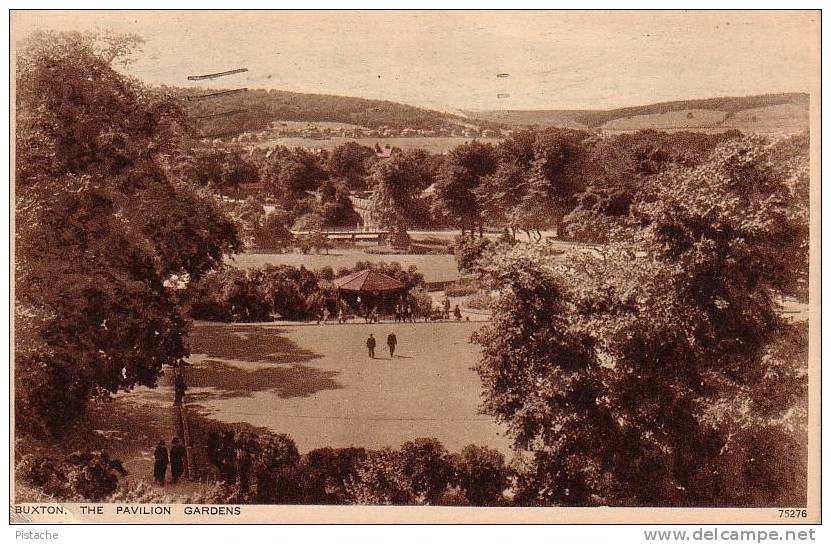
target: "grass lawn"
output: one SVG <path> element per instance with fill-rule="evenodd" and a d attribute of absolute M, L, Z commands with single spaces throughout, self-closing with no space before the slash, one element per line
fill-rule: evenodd
<path fill-rule="evenodd" d="M 192 354 L 185 376 L 189 385 L 187 400 L 191 411 L 207 418 L 227 423 L 244 423 L 292 436 L 302 453 L 323 446 L 395 447 L 416 437 L 436 437 L 454 452 L 471 443 L 495 447 L 510 456 L 509 442 L 490 416 L 478 414 L 481 388 L 478 376 L 470 368 L 476 360 L 477 348 L 467 342 L 472 333 L 481 323 L 363 324 L 286 326 L 270 324 L 196 324 L 190 339 Z M 173 396 L 167 384 L 155 390 L 139 390 L 131 394 L 133 401 L 153 403 Z M 371 332 L 379 340 L 374 361 L 368 357 L 364 341 Z M 389 358 L 385 338 L 393 330 L 399 341 L 394 360 Z"/>

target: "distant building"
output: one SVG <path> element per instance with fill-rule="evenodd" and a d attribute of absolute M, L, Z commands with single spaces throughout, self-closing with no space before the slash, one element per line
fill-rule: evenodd
<path fill-rule="evenodd" d="M 376 157 L 379 158 L 390 158 L 392 154 L 392 149 L 388 143 L 382 148 L 376 143 L 375 147 Z"/>

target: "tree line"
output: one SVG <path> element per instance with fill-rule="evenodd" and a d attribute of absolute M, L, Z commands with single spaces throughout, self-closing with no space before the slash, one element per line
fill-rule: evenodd
<path fill-rule="evenodd" d="M 474 140 L 451 149 L 445 154 L 433 154 L 420 149 L 408 150 L 394 149 L 391 158 L 378 158 L 372 148 L 350 141 L 328 152 L 278 146 L 270 151 L 256 150 L 245 156 L 238 151 L 209 148 L 188 165 L 188 177 L 221 193 L 238 194 L 240 183 L 255 182 L 262 184 L 262 194 L 254 198 L 278 206 L 270 223 L 303 230 L 335 226 L 353 226 L 361 222 L 348 195 L 356 191 L 371 190 L 371 209 L 374 220 L 383 227 L 402 233 L 410 228 L 456 227 L 471 235 L 489 229 L 505 229 L 513 239 L 522 233 L 539 242 L 545 229 L 556 231 L 559 237 L 581 241 L 606 242 L 609 227 L 625 217 L 648 180 L 672 168 L 695 166 L 722 142 L 743 137 L 737 130 L 711 135 L 685 132 L 671 134 L 649 130 L 611 136 L 578 130 L 551 128 L 517 130 L 497 145 Z"/>

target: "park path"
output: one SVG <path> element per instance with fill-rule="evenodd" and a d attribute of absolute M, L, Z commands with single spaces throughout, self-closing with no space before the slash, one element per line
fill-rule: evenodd
<path fill-rule="evenodd" d="M 92 406 L 89 415 L 89 430 L 75 435 L 61 446 L 67 452 L 82 449 L 95 449 L 107 451 L 112 457 L 120 460 L 129 474 L 122 480 L 128 484 L 142 483 L 177 502 L 182 502 L 193 495 L 201 493 L 205 488 L 204 483 L 183 478 L 174 485 L 171 481 L 170 465 L 168 467 L 166 485 L 158 486 L 153 478 L 154 449 L 159 440 L 164 440 L 169 447 L 173 436 L 182 438 L 184 433 L 178 407 L 174 405 L 173 369 L 167 367 L 156 388 L 140 387 L 133 391 L 116 395 L 110 401 Z"/>

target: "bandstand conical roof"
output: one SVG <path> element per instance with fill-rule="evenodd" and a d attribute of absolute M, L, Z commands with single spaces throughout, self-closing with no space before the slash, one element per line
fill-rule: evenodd
<path fill-rule="evenodd" d="M 362 292 L 392 291 L 405 287 L 400 281 L 385 274 L 369 269 L 365 269 L 333 280 L 333 284 L 337 289 L 349 291 Z"/>

